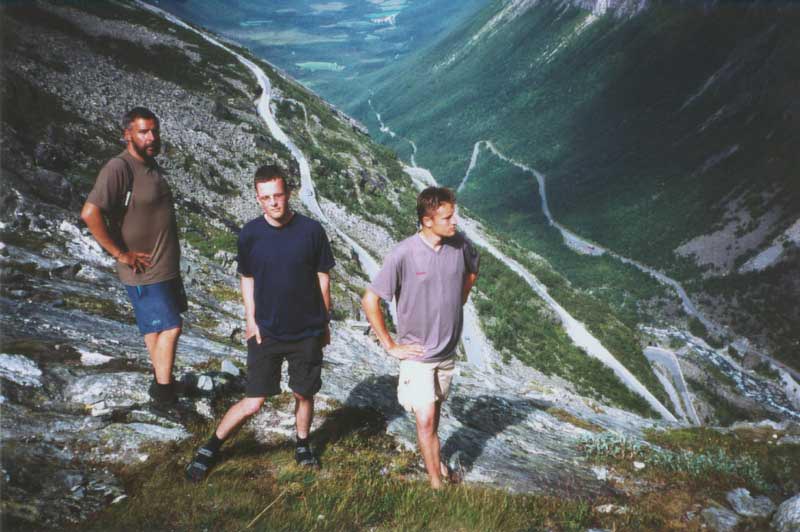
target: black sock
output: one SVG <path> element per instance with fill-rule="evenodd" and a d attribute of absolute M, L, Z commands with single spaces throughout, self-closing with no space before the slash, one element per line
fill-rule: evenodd
<path fill-rule="evenodd" d="M 175 394 L 173 384 L 171 381 L 169 384 L 161 384 L 155 381 L 154 394 L 158 401 L 171 402 L 175 400 Z"/>
<path fill-rule="evenodd" d="M 300 438 L 298 435 L 296 438 L 296 446 L 299 447 L 307 447 L 309 444 L 308 437 L 304 438 Z"/>
<path fill-rule="evenodd" d="M 205 443 L 204 447 L 208 449 L 214 453 L 217 453 L 225 440 L 223 439 L 219 439 L 216 435 L 216 433 L 213 433 L 209 440 Z"/>

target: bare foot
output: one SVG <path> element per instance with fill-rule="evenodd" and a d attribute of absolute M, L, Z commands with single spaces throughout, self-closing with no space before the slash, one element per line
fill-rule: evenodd
<path fill-rule="evenodd" d="M 452 484 L 456 484 L 460 483 L 463 479 L 460 471 L 452 470 L 448 465 L 443 462 L 440 463 L 441 469 L 441 475 L 443 479 Z"/>

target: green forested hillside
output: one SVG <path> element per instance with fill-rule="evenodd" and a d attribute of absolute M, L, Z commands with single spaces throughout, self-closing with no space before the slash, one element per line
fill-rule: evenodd
<path fill-rule="evenodd" d="M 777 355 L 791 362 L 798 348 L 792 337 L 800 325 L 797 309 L 800 289 L 779 271 L 798 266 L 790 253 L 782 266 L 741 276 L 735 270 L 795 221 L 800 213 L 800 157 L 794 147 L 800 139 L 800 104 L 795 96 L 800 65 L 800 41 L 794 36 L 800 9 L 786 2 L 733 2 L 700 9 L 687 4 L 655 3 L 635 17 L 600 16 L 556 2 L 543 1 L 514 18 L 493 19 L 506 3 L 497 1 L 435 44 L 372 76 L 362 92 L 337 95 L 377 133 L 373 107 L 399 136 L 382 140 L 403 152 L 409 148 L 401 136 L 416 141 L 418 164 L 429 167 L 441 182 L 455 186 L 464 176 L 475 141 L 490 140 L 503 153 L 546 174 L 550 206 L 555 218 L 571 229 L 622 254 L 663 270 L 686 283 L 689 290 L 718 321 L 770 341 Z M 573 282 L 579 278 L 574 263 L 584 259 L 559 260 L 560 253 L 545 242 L 533 177 L 518 170 L 503 173 L 503 186 L 466 190 L 463 203 L 501 225 L 515 228 L 515 238 L 550 260 L 562 263 L 560 268 Z M 731 267 L 714 270 L 674 250 L 694 238 L 728 227 L 728 248 L 736 256 Z M 766 291 L 772 295 L 765 313 L 753 312 L 753 298 Z M 739 238 L 759 231 L 759 241 L 736 252 Z"/>

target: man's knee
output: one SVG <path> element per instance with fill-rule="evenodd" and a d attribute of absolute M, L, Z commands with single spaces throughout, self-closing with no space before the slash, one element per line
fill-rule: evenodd
<path fill-rule="evenodd" d="M 181 334 L 182 332 L 182 326 L 178 326 L 161 332 L 160 335 L 164 335 L 165 337 L 177 339 Z"/>
<path fill-rule="evenodd" d="M 257 413 L 265 402 L 265 397 L 248 397 L 241 400 L 239 404 L 242 412 L 245 416 L 249 417 Z"/>
<path fill-rule="evenodd" d="M 171 342 L 176 342 L 182 332 L 182 326 L 178 326 L 173 328 L 154 333 L 149 333 L 144 336 L 145 340 L 145 343 L 149 345 L 151 343 L 155 344 L 167 340 Z"/>
<path fill-rule="evenodd" d="M 415 410 L 416 416 L 416 422 L 418 430 L 419 431 L 424 434 L 432 434 L 435 429 L 435 412 L 433 408 L 425 408 Z"/>
<path fill-rule="evenodd" d="M 302 403 L 311 401 L 315 400 L 313 395 L 303 395 L 293 391 L 294 398 L 295 398 L 297 402 Z"/>

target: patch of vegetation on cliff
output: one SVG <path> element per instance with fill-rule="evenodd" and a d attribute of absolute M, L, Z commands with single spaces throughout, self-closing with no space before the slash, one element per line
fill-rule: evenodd
<path fill-rule="evenodd" d="M 630 391 L 609 368 L 577 347 L 567 335 L 558 319 L 534 293 L 524 280 L 501 263 L 484 249 L 481 254 L 481 272 L 477 282 L 475 302 L 483 329 L 495 347 L 505 358 L 516 357 L 524 363 L 548 375 L 555 374 L 573 383 L 578 392 L 599 400 L 608 401 L 617 406 L 649 417 L 659 417 L 641 396 Z"/>
<path fill-rule="evenodd" d="M 760 476 L 767 487 L 767 491 L 787 496 L 797 493 L 800 488 L 800 443 L 779 443 L 780 439 L 787 435 L 786 430 L 766 425 L 743 426 L 726 431 L 705 427 L 697 428 L 677 429 L 666 431 L 651 430 L 646 431 L 646 439 L 651 443 L 672 451 L 686 451 L 698 453 L 720 450 L 731 457 L 746 457 L 756 462 Z"/>
<path fill-rule="evenodd" d="M 724 500 L 724 493 L 730 489 L 744 487 L 753 493 L 764 493 L 777 500 L 782 500 L 796 493 L 800 486 L 800 446 L 796 443 L 778 443 L 787 434 L 786 430 L 767 426 L 752 425 L 731 430 L 722 430 L 705 427 L 664 430 L 647 429 L 643 441 L 610 433 L 605 433 L 584 438 L 579 445 L 592 462 L 611 466 L 616 474 L 624 478 L 620 481 L 648 482 L 651 490 L 681 491 L 693 497 L 702 496 Z M 635 467 L 633 462 L 641 462 L 644 466 Z"/>
<path fill-rule="evenodd" d="M 775 444 L 786 432 L 768 427 L 752 426 L 729 431 L 707 428 L 696 428 L 665 430 L 647 430 L 643 441 L 606 432 L 585 438 L 579 445 L 590 460 L 612 470 L 615 489 L 631 494 L 624 499 L 625 511 L 614 516 L 612 530 L 692 530 L 701 528 L 697 508 L 721 505 L 730 489 L 745 487 L 754 495 L 765 494 L 775 502 L 779 502 L 796 493 L 800 485 L 800 444 Z M 749 518 L 742 521 L 737 529 L 760 530 L 769 528 L 768 519 Z M 645 527 L 641 522 L 643 515 L 652 518 L 651 524 Z"/>
<path fill-rule="evenodd" d="M 564 409 L 556 407 L 551 407 L 546 410 L 549 414 L 563 422 L 569 423 L 575 426 L 591 432 L 598 433 L 603 431 L 603 428 L 593 423 L 577 417 Z"/>
<path fill-rule="evenodd" d="M 109 299 L 100 298 L 87 293 L 71 293 L 66 293 L 62 296 L 63 308 L 68 309 L 73 309 L 97 315 L 115 321 L 122 323 L 132 324 L 136 323 L 128 305 L 120 306 L 119 302 Z"/>
<path fill-rule="evenodd" d="M 241 294 L 239 288 L 235 288 L 226 283 L 227 284 L 215 283 L 208 287 L 209 294 L 215 299 L 220 301 L 235 302 L 241 302 Z"/>
<path fill-rule="evenodd" d="M 585 324 L 588 330 L 667 408 L 671 408 L 672 404 L 666 391 L 656 377 L 642 351 L 638 332 L 618 319 L 614 311 L 604 302 L 582 291 L 576 289 L 542 260 L 533 259 L 523 250 L 512 244 L 497 244 L 504 252 L 521 264 L 546 286 L 550 295 L 574 317 Z M 531 288 L 519 277 L 514 287 L 522 292 L 509 294 L 508 302 L 512 305 L 506 312 L 518 312 L 520 307 L 513 307 L 514 296 L 520 293 L 528 293 L 535 297 Z M 486 316 L 496 317 L 498 313 L 485 303 L 478 306 L 478 311 Z M 532 327 L 521 316 L 516 326 L 519 335 Z M 549 318 L 552 326 L 562 327 L 554 315 Z M 482 278 L 484 274 L 483 265 L 488 255 L 486 251 L 482 255 Z M 500 338 L 508 337 L 508 333 L 499 333 Z M 543 371 L 549 372 L 537 366 L 533 366 Z M 498 297 L 495 292 L 490 298 Z M 510 349 L 511 344 L 503 342 Z M 493 256 L 488 260 L 496 261 Z M 509 271 L 508 275 L 517 276 Z M 561 375 L 567 378 L 571 380 L 567 375 Z"/>
<path fill-rule="evenodd" d="M 233 254 L 237 254 L 237 235 L 230 230 L 220 228 L 210 222 L 207 218 L 179 206 L 176 214 L 179 225 L 179 232 L 184 239 L 204 256 L 212 260 L 218 251 L 224 251 Z"/>
<path fill-rule="evenodd" d="M 329 235 L 336 263 L 335 267 L 330 272 L 332 308 L 331 318 L 335 320 L 352 319 L 358 319 L 361 313 L 360 298 L 365 286 L 370 281 L 361 268 L 360 264 L 350 248 L 336 235 Z"/>

